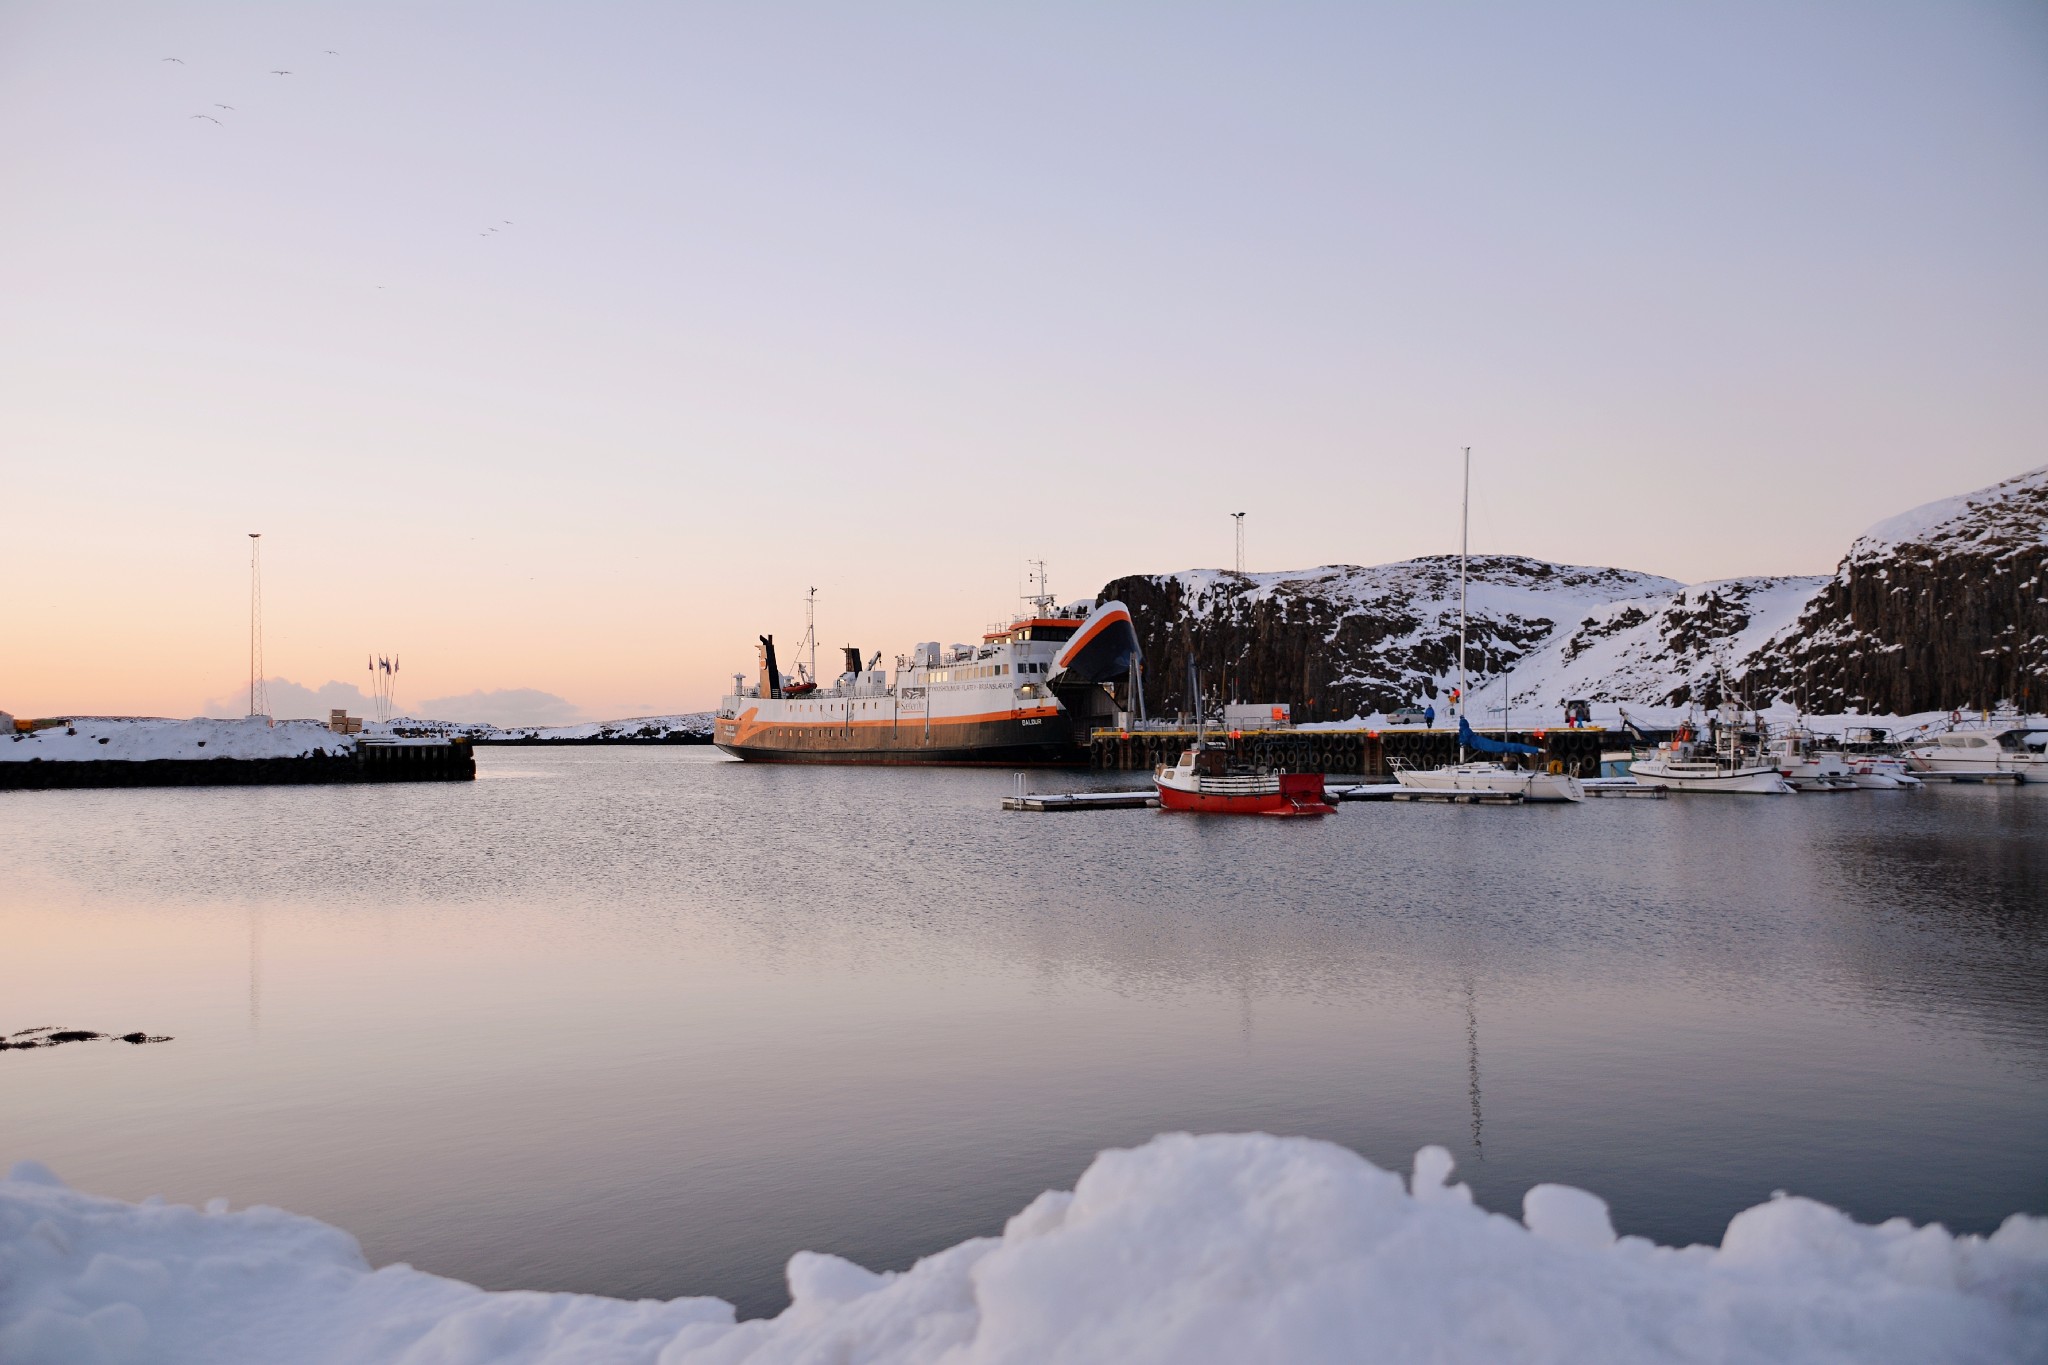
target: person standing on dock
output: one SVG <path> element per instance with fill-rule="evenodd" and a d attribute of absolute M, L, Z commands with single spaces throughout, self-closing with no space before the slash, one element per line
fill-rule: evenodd
<path fill-rule="evenodd" d="M 1433 729 L 1436 714 L 1433 702 L 1426 704 L 1424 712 L 1425 720 L 1427 728 Z"/>

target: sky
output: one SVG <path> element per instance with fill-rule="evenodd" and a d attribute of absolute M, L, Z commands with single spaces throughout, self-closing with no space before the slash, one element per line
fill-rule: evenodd
<path fill-rule="evenodd" d="M 367 653 L 399 655 L 401 708 L 438 700 L 508 722 L 710 707 L 766 631 L 794 640 L 814 585 L 821 644 L 885 652 L 970 638 L 1016 606 L 1027 559 L 1044 559 L 1061 599 L 1090 596 L 1116 575 L 1230 565 L 1232 511 L 1245 511 L 1248 568 L 1382 562 L 1457 549 L 1459 449 L 1473 447 L 1472 548 L 1700 579 L 1830 570 L 1859 530 L 1915 504 L 1986 485 L 2048 459 L 2048 8 L 2036 3 L 1400 4 L 127 4 L 0 1 L 0 582 L 0 708 L 22 714 L 235 712 L 247 676 L 248 532 L 264 534 L 265 666 L 281 696 L 368 685 Z"/>

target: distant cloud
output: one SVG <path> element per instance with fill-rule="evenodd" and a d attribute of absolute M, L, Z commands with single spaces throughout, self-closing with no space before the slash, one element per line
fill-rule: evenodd
<path fill-rule="evenodd" d="M 564 698 L 535 689 L 517 688 L 488 691 L 478 690 L 467 694 L 426 700 L 404 708 L 418 718 L 505 726 L 524 725 L 549 726 L 577 724 L 591 719 L 578 706 Z"/>
<path fill-rule="evenodd" d="M 371 701 L 355 684 L 330 681 L 315 689 L 283 678 L 265 679 L 270 715 L 279 719 L 313 718 L 325 721 L 333 708 L 341 708 L 358 717 L 365 715 Z M 225 697 L 208 700 L 204 705 L 204 714 L 217 717 L 238 717 L 248 713 L 248 695 L 245 687 Z"/>

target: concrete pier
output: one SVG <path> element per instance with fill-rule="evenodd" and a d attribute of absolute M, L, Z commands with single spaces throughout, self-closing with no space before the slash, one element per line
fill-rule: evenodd
<path fill-rule="evenodd" d="M 348 750 L 293 757 L 102 760 L 40 760 L 0 763 L 0 789 L 37 790 L 109 787 L 233 785 L 291 785 L 321 783 L 468 781 L 475 779 L 474 749 L 466 739 L 361 743 Z"/>

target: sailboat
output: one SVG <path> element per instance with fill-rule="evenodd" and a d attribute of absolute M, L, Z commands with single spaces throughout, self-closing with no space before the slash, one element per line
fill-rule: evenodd
<path fill-rule="evenodd" d="M 1507 740 L 1507 713 L 1504 703 L 1501 738 L 1496 740 L 1476 734 L 1465 715 L 1459 717 L 1460 756 L 1456 764 L 1431 769 L 1395 768 L 1395 778 L 1401 786 L 1422 791 L 1516 794 L 1528 801 L 1577 802 L 1584 800 L 1583 788 L 1574 774 L 1506 764 L 1503 759 L 1540 757 L 1541 749 Z M 1459 706 L 1468 706 L 1466 663 L 1468 601 L 1470 447 L 1464 448 L 1464 495 L 1461 516 L 1459 670 Z M 1472 753 L 1500 755 L 1494 759 L 1471 759 L 1467 755 Z"/>

